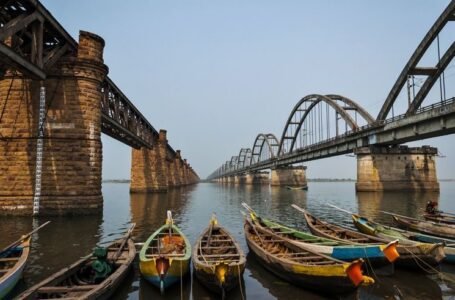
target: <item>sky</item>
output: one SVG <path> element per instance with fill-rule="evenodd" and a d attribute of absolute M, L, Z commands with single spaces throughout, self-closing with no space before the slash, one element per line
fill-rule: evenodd
<path fill-rule="evenodd" d="M 109 66 L 109 76 L 157 130 L 166 128 L 170 145 L 175 149 L 179 149 L 200 177 L 204 178 L 245 147 L 252 147 L 258 133 L 272 133 L 280 137 L 293 106 L 307 94 L 340 94 L 355 100 L 375 117 L 400 72 L 430 27 L 448 4 L 448 0 L 396 0 L 376 1 L 353 0 L 337 1 L 333 0 L 279 1 L 266 0 L 230 1 L 203 0 L 161 1 L 80 0 L 76 1 L 42 0 L 43 4 L 76 40 L 80 29 L 96 33 L 105 39 L 104 62 Z M 130 179 L 131 148 L 103 134 L 103 179 Z M 308 162 L 307 177 L 312 178 L 356 178 L 356 157 L 343 155 L 338 157 Z M 437 161 L 438 178 L 455 178 L 454 135 L 414 142 L 412 146 L 427 145 L 438 146 L 441 156 Z M 447 96 L 454 96 L 455 67 L 453 61 L 446 72 Z M 442 50 L 453 40 L 455 25 L 451 24 L 440 36 Z M 438 54 L 433 45 L 430 54 L 422 60 L 432 66 Z M 405 113 L 405 96 L 401 95 L 401 104 L 396 104 L 395 114 Z M 439 94 L 434 92 L 424 101 L 424 105 L 438 102 Z"/>

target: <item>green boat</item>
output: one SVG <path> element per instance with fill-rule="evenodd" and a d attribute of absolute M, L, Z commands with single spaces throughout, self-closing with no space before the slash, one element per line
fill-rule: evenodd
<path fill-rule="evenodd" d="M 387 265 L 396 260 L 399 256 L 396 247 L 399 241 L 392 241 L 386 244 L 370 245 L 366 244 L 360 245 L 354 245 L 344 242 L 316 236 L 309 233 L 303 232 L 268 219 L 258 216 L 249 206 L 244 203 L 243 206 L 249 210 L 250 216 L 254 224 L 263 228 L 273 234 L 277 235 L 291 243 L 334 258 L 345 261 L 353 261 L 362 258 L 369 261 L 375 267 Z"/>

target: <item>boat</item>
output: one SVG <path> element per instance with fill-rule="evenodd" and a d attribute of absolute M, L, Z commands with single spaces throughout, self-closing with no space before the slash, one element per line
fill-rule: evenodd
<path fill-rule="evenodd" d="M 306 185 L 304 186 L 286 186 L 285 185 L 286 189 L 293 190 L 308 190 L 308 186 Z"/>
<path fill-rule="evenodd" d="M 417 245 L 419 248 L 424 249 L 425 253 L 431 254 L 434 259 L 434 262 L 426 262 L 434 265 L 442 261 L 445 257 L 445 251 L 443 243 L 420 243 L 409 239 L 399 231 L 395 230 L 395 228 L 383 225 L 369 220 L 356 214 L 352 214 L 352 219 L 355 226 L 358 230 L 366 234 L 377 236 L 386 240 L 397 239 L 399 240 L 401 244 L 408 245 Z"/>
<path fill-rule="evenodd" d="M 452 239 L 450 238 L 455 238 L 455 226 L 447 224 L 438 223 L 418 220 L 413 218 L 406 217 L 404 216 L 392 215 L 393 220 L 401 227 L 406 229 L 424 233 L 426 234 Z"/>
<path fill-rule="evenodd" d="M 363 263 L 362 259 L 347 263 L 294 244 L 257 226 L 247 218 L 245 218 L 244 231 L 247 244 L 250 250 L 264 267 L 277 276 L 295 285 L 321 293 L 340 295 L 354 291 L 360 285 L 371 285 L 375 281 L 370 277 L 364 276 L 361 269 Z"/>
<path fill-rule="evenodd" d="M 31 235 L 50 223 L 49 220 L 38 227 L 7 246 L 4 249 L 0 250 L 0 299 L 5 298 L 11 291 L 21 278 L 30 252 Z"/>
<path fill-rule="evenodd" d="M 92 254 L 82 258 L 71 265 L 62 269 L 39 283 L 33 286 L 18 296 L 17 299 L 52 299 L 56 298 L 63 299 L 108 299 L 114 294 L 116 289 L 121 283 L 128 273 L 136 254 L 135 244 L 130 237 L 134 226 L 134 224 L 123 237 L 113 242 L 106 247 L 96 247 Z"/>
<path fill-rule="evenodd" d="M 190 264 L 191 252 L 191 246 L 187 238 L 178 227 L 174 224 L 171 212 L 167 210 L 167 216 L 166 223 L 153 233 L 147 240 L 140 251 L 139 258 L 140 260 L 139 265 L 142 276 L 149 282 L 159 288 L 162 294 L 164 294 L 165 289 L 182 279 L 188 273 Z"/>
<path fill-rule="evenodd" d="M 246 257 L 240 246 L 229 232 L 224 228 L 219 225 L 215 215 L 213 215 L 207 228 L 202 233 L 197 240 L 193 248 L 192 258 L 194 273 L 201 283 L 207 287 L 211 291 L 221 294 L 223 299 L 225 298 L 225 293 L 238 286 L 241 281 L 246 264 Z"/>
<path fill-rule="evenodd" d="M 398 240 L 382 244 L 361 244 L 355 245 L 340 241 L 316 236 L 312 234 L 297 230 L 274 221 L 258 216 L 256 212 L 250 208 L 246 203 L 241 204 L 249 211 L 251 220 L 254 224 L 263 228 L 273 234 L 279 235 L 282 238 L 298 246 L 302 246 L 322 254 L 327 255 L 333 258 L 345 261 L 353 261 L 360 258 L 367 260 L 372 266 L 382 266 L 387 265 L 395 261 L 399 256 L 396 248 Z"/>
<path fill-rule="evenodd" d="M 0 299 L 5 298 L 7 294 L 11 291 L 20 279 L 26 264 L 30 250 L 30 237 L 23 239 L 19 245 L 13 247 L 9 247 L 7 250 L 0 252 Z"/>
<path fill-rule="evenodd" d="M 437 223 L 441 223 L 455 225 L 455 216 L 452 214 L 440 212 L 436 212 L 438 213 L 426 213 L 421 216 L 427 220 L 432 221 Z"/>
<path fill-rule="evenodd" d="M 438 265 L 440 261 L 444 258 L 444 247 L 439 244 L 431 244 L 412 241 L 403 237 L 396 236 L 394 237 L 376 236 L 363 233 L 341 226 L 323 221 L 310 214 L 304 209 L 294 204 L 292 206 L 303 214 L 308 227 L 312 233 L 318 236 L 345 242 L 351 244 L 384 244 L 394 240 L 399 240 L 399 243 L 396 249 L 400 256 L 395 262 L 396 267 L 400 267 L 420 270 L 423 262 L 432 266 Z"/>

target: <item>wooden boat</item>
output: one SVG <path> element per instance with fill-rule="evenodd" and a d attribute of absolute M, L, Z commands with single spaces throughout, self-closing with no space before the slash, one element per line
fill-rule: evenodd
<path fill-rule="evenodd" d="M 276 275 L 296 285 L 322 293 L 337 294 L 337 295 L 347 293 L 356 289 L 360 284 L 369 285 L 375 283 L 372 278 L 363 275 L 361 269 L 363 262 L 361 259 L 348 263 L 335 259 L 294 244 L 255 225 L 249 220 L 245 218 L 244 230 L 247 243 L 250 250 L 258 259 L 264 267 Z"/>
<path fill-rule="evenodd" d="M 409 239 L 398 231 L 391 227 L 379 224 L 369 220 L 368 219 L 352 213 L 352 219 L 355 226 L 358 230 L 366 234 L 377 236 L 386 240 L 397 239 L 404 245 L 413 245 L 417 244 L 418 248 L 424 249 L 425 253 L 432 253 L 434 258 L 436 262 L 440 262 L 445 258 L 444 245 L 442 244 L 418 243 L 414 241 Z"/>
<path fill-rule="evenodd" d="M 0 299 L 3 299 L 14 287 L 22 276 L 23 271 L 30 251 L 30 241 L 32 234 L 39 230 L 51 222 L 47 221 L 27 234 L 23 235 L 17 240 L 13 242 L 0 251 Z"/>
<path fill-rule="evenodd" d="M 124 237 L 112 243 L 105 248 L 99 247 L 94 250 L 94 253 L 79 260 L 68 267 L 66 267 L 39 283 L 33 286 L 17 297 L 19 299 L 52 299 L 56 298 L 63 299 L 108 299 L 114 294 L 115 290 L 126 276 L 135 257 L 136 252 L 134 243 L 130 237 L 134 224 Z"/>
<path fill-rule="evenodd" d="M 0 253 L 0 299 L 3 299 L 14 287 L 20 279 L 22 275 L 30 250 L 30 237 L 26 237 L 28 238 L 23 239 L 20 245 L 10 247 L 6 250 Z"/>
<path fill-rule="evenodd" d="M 193 248 L 192 257 L 194 272 L 199 281 L 212 291 L 221 294 L 224 299 L 225 293 L 237 286 L 241 280 L 246 264 L 246 258 L 244 253 L 240 246 L 226 229 L 218 225 L 218 222 L 215 216 L 212 216 L 209 225 L 198 238 Z"/>
<path fill-rule="evenodd" d="M 402 216 L 393 215 L 392 217 L 394 221 L 401 227 L 415 231 L 421 232 L 427 234 L 447 238 L 455 238 L 455 226 L 447 224 L 437 223 L 425 221 L 418 220 L 413 218 Z"/>
<path fill-rule="evenodd" d="M 188 273 L 189 269 L 191 254 L 191 246 L 187 238 L 176 225 L 174 225 L 171 212 L 168 210 L 166 224 L 161 227 L 152 234 L 144 244 L 139 255 L 140 261 L 139 265 L 141 274 L 147 281 L 160 288 L 162 295 L 166 288 L 179 281 Z"/>
<path fill-rule="evenodd" d="M 396 260 L 399 256 L 396 247 L 399 241 L 394 241 L 382 244 L 361 244 L 355 245 L 340 241 L 316 236 L 309 233 L 303 232 L 259 216 L 247 205 L 244 202 L 242 205 L 249 210 L 251 219 L 254 224 L 263 228 L 271 233 L 275 234 L 298 246 L 303 246 L 316 252 L 344 261 L 353 261 L 360 258 L 368 260 L 371 265 L 378 266 L 386 265 Z"/>
<path fill-rule="evenodd" d="M 286 186 L 285 185 L 286 189 L 293 190 L 308 190 L 308 186 Z"/>
<path fill-rule="evenodd" d="M 441 213 L 430 214 L 426 213 L 422 215 L 426 220 L 432 221 L 437 223 L 441 223 L 455 225 L 455 217 L 454 215 L 440 212 Z"/>
<path fill-rule="evenodd" d="M 370 235 L 352 230 L 347 228 L 320 220 L 296 205 L 291 205 L 303 214 L 309 229 L 313 234 L 335 240 L 342 241 L 351 244 L 383 244 L 398 239 L 399 243 L 396 249 L 400 256 L 395 262 L 396 266 L 406 268 L 419 269 L 423 261 L 428 264 L 433 266 L 438 264 L 444 258 L 443 247 L 440 245 L 434 245 L 426 243 L 420 243 L 415 241 L 411 241 L 403 237 L 386 237 Z"/>

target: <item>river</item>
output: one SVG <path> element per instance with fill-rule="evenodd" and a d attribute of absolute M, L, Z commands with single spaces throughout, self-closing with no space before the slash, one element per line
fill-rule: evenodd
<path fill-rule="evenodd" d="M 172 210 L 176 224 L 187 234 L 190 241 L 194 242 L 200 233 L 207 225 L 212 212 L 217 213 L 219 223 L 227 228 L 241 244 L 244 250 L 248 252 L 243 233 L 243 217 L 240 212 L 242 202 L 246 202 L 261 214 L 293 226 L 306 228 L 301 214 L 291 207 L 292 203 L 305 207 L 316 216 L 351 227 L 349 215 L 335 210 L 325 204 L 329 203 L 391 225 L 391 218 L 379 211 L 392 211 L 399 214 L 418 217 L 428 200 L 439 200 L 439 209 L 455 212 L 455 185 L 451 182 L 441 182 L 440 194 L 412 193 L 355 193 L 354 182 L 309 182 L 309 191 L 291 190 L 265 185 L 245 186 L 204 183 L 172 190 L 164 194 L 129 194 L 129 183 L 103 183 L 104 207 L 102 215 L 41 218 L 34 221 L 28 217 L 0 217 L 0 247 L 8 244 L 18 238 L 20 234 L 31 231 L 32 227 L 51 219 L 52 223 L 33 236 L 31 253 L 23 281 L 14 289 L 16 294 L 89 253 L 96 244 L 103 244 L 121 236 L 132 222 L 136 223 L 134 238 L 136 242 L 143 242 L 155 230 L 164 223 L 167 210 Z M 379 276 L 374 286 L 362 287 L 353 295 L 349 295 L 344 299 L 455 299 L 455 290 L 431 276 L 397 269 L 393 276 Z M 322 296 L 302 289 L 283 281 L 267 271 L 249 254 L 242 287 L 231 292 L 228 299 L 261 299 L 326 299 Z M 161 297 L 159 290 L 140 278 L 137 262 L 134 270 L 116 293 L 115 299 L 219 299 L 209 292 L 194 278 L 189 277 L 182 286 L 178 284 L 166 291 L 165 297 Z M 441 265 L 442 271 L 455 273 L 455 266 Z"/>

